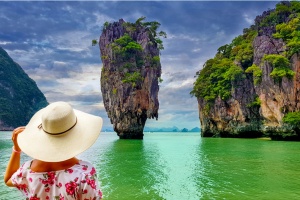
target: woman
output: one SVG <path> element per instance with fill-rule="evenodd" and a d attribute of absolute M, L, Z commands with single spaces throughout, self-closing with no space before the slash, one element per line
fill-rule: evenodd
<path fill-rule="evenodd" d="M 26 127 L 20 127 L 15 129 L 12 134 L 12 138 L 13 144 L 11 157 L 8 163 L 4 178 L 6 185 L 15 187 L 23 193 L 28 200 L 46 200 L 50 199 L 69 200 L 99 199 L 103 197 L 99 188 L 95 168 L 89 162 L 78 160 L 75 156 L 86 150 L 95 142 L 99 135 L 102 127 L 102 118 L 95 116 L 73 109 L 68 103 L 62 102 L 55 102 L 37 112 L 30 120 Z M 20 167 L 20 158 L 21 150 L 34 159 L 26 162 Z"/>

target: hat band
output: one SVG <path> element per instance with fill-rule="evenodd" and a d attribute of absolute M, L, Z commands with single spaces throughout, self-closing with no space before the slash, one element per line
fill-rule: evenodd
<path fill-rule="evenodd" d="M 42 124 L 40 124 L 39 128 L 42 128 L 45 133 L 52 135 L 60 135 L 69 131 L 73 128 L 74 128 L 77 123 L 77 118 L 76 116 L 76 120 L 74 124 L 74 125 L 67 130 L 62 132 L 56 133 L 47 132 L 42 126 Z"/>

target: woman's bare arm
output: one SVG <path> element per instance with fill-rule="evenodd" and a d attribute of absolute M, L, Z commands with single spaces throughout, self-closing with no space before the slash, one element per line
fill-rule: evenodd
<path fill-rule="evenodd" d="M 14 130 L 12 134 L 12 140 L 14 145 L 13 147 L 11 156 L 7 166 L 6 171 L 4 177 L 4 181 L 7 186 L 13 187 L 14 185 L 12 184 L 11 177 L 19 168 L 20 166 L 21 149 L 20 149 L 18 144 L 17 141 L 18 134 L 22 132 L 25 128 L 26 127 L 19 127 L 15 129 Z"/>

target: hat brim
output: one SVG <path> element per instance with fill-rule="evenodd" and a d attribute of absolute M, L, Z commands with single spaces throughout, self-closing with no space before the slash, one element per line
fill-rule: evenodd
<path fill-rule="evenodd" d="M 22 151 L 29 156 L 35 159 L 47 162 L 58 162 L 62 161 L 67 160 L 81 153 L 86 150 L 94 144 L 100 134 L 103 122 L 102 118 L 97 116 L 91 115 L 75 109 L 73 109 L 75 113 L 77 118 L 77 122 L 75 126 L 70 130 L 60 135 L 52 135 L 48 134 L 41 128 L 38 127 L 42 122 L 42 116 L 44 109 L 42 109 L 33 116 L 23 132 L 18 135 L 18 144 Z"/>

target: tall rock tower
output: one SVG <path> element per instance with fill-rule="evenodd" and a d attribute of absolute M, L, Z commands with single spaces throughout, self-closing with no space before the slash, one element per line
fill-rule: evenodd
<path fill-rule="evenodd" d="M 121 139 L 143 139 L 143 129 L 146 122 L 147 118 L 158 118 L 159 103 L 158 98 L 159 85 L 158 84 L 161 80 L 161 76 L 160 49 L 163 49 L 162 42 L 158 36 L 165 36 L 164 32 L 157 33 L 156 31 L 160 24 L 157 22 L 141 22 L 146 18 L 140 18 L 134 23 L 129 23 L 121 19 L 117 22 L 104 24 L 103 32 L 100 37 L 99 44 L 103 66 L 101 74 L 101 89 L 105 108 L 115 131 Z"/>

